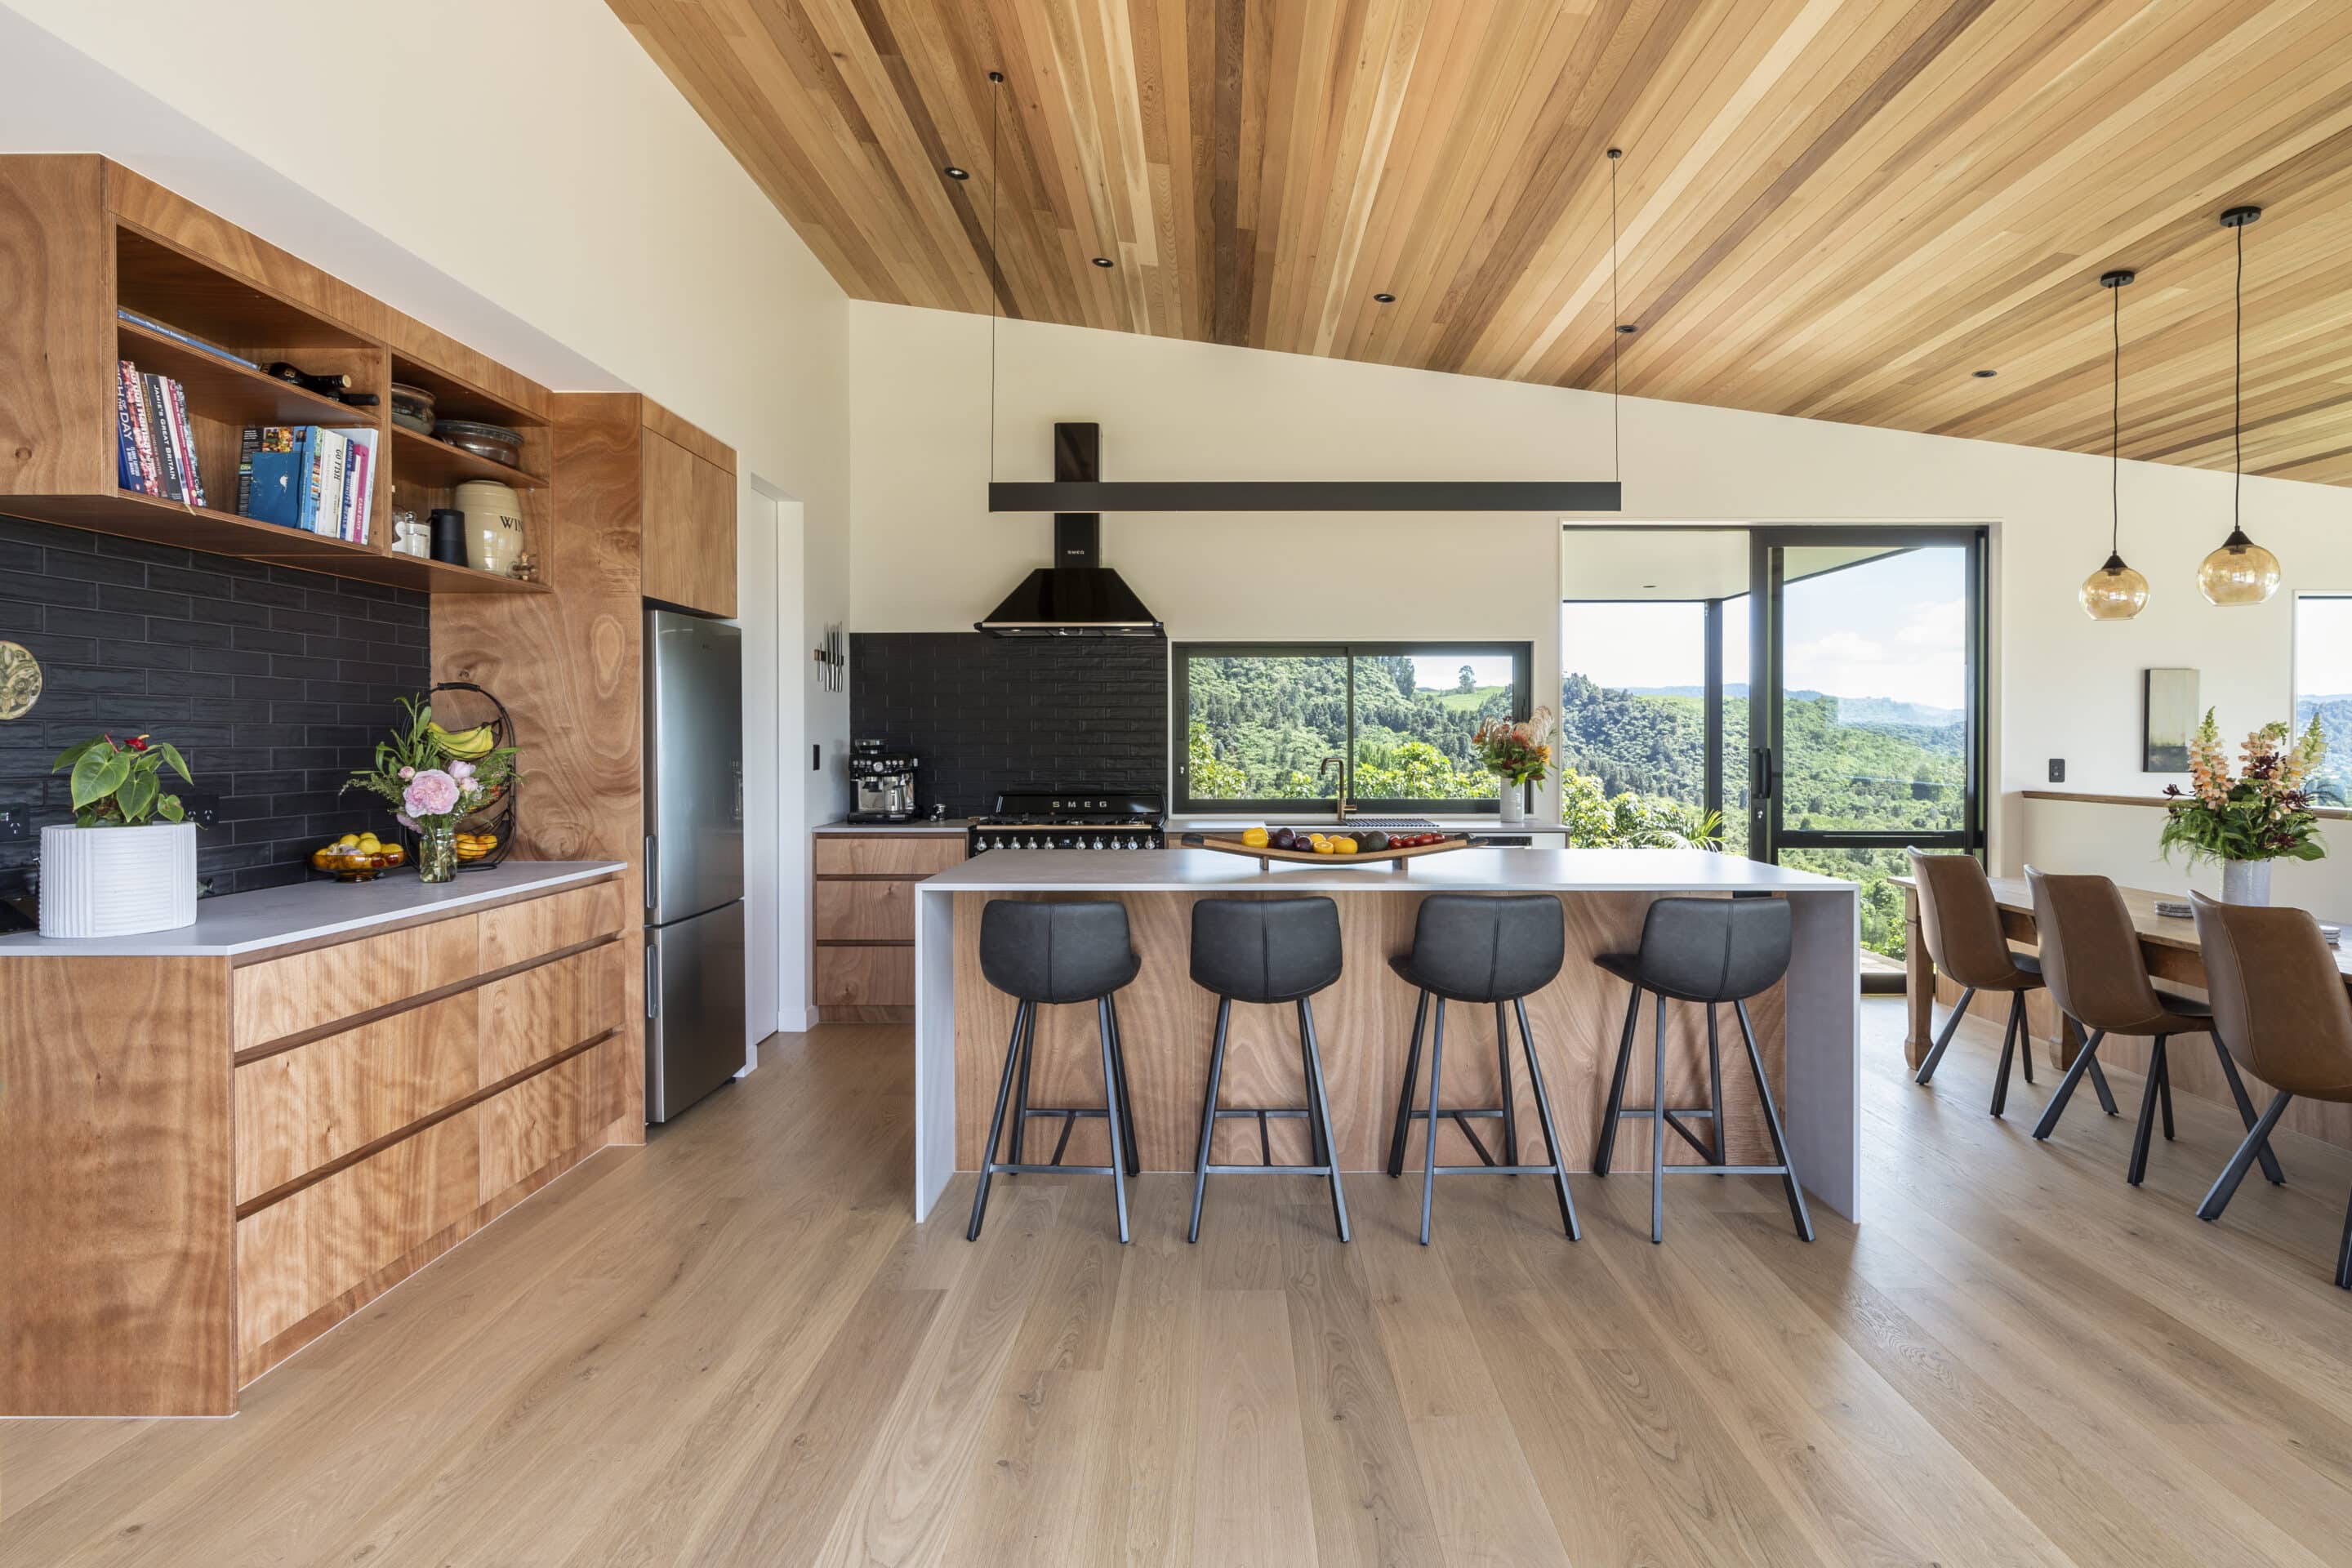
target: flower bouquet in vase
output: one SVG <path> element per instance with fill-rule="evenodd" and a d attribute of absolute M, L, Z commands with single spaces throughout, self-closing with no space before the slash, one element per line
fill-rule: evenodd
<path fill-rule="evenodd" d="M 1500 821 L 1507 826 L 1523 823 L 1527 786 L 1541 784 L 1547 779 L 1552 757 L 1550 740 L 1556 721 L 1551 709 L 1539 707 L 1527 721 L 1490 720 L 1481 723 L 1472 738 L 1473 752 L 1481 765 L 1500 779 Z"/>
<path fill-rule="evenodd" d="M 2277 721 L 2252 732 L 2242 744 L 2240 774 L 2232 778 L 2212 710 L 2209 709 L 2189 745 L 2191 790 L 2168 784 L 2165 793 L 2171 800 L 2158 841 L 2168 859 L 2175 849 L 2185 850 L 2192 863 L 2210 859 L 2222 863 L 2224 902 L 2268 904 L 2271 862 L 2282 858 L 2317 860 L 2326 854 L 2306 783 L 2326 757 L 2326 747 L 2316 717 L 2298 742 L 2285 722 Z"/>
<path fill-rule="evenodd" d="M 423 882 L 447 882 L 455 877 L 457 861 L 457 825 L 495 802 L 513 776 L 515 748 L 488 745 L 485 729 L 451 733 L 434 721 L 431 706 L 422 699 L 400 699 L 406 721 L 376 747 L 372 767 L 352 774 L 343 789 L 358 788 L 387 801 L 400 825 L 419 836 L 416 867 Z"/>

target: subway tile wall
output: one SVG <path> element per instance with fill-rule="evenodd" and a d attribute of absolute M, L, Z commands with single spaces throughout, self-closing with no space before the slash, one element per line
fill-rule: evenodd
<path fill-rule="evenodd" d="M 218 894 L 303 880 L 310 851 L 329 834 L 363 824 L 390 826 L 373 797 L 336 796 L 344 777 L 371 760 L 374 743 L 399 716 L 394 700 L 429 686 L 428 599 L 422 594 L 0 517 L 0 637 L 24 644 L 43 665 L 45 695 L 25 718 L 0 723 L 0 810 L 30 811 L 36 830 L 29 839 L 0 843 L 0 898 L 18 898 L 31 887 L 40 825 L 71 819 L 66 779 L 48 771 L 58 751 L 93 733 L 150 733 L 175 743 L 187 759 L 198 791 L 218 796 L 218 824 L 199 831 L 199 876 Z"/>
<path fill-rule="evenodd" d="M 1087 786 L 1161 793 L 1168 787 L 1168 643 L 1156 639 L 1003 639 L 974 633 L 916 634 L 853 633 L 850 641 L 851 734 L 883 739 L 919 758 L 918 801 L 925 810 L 938 801 L 955 817 L 992 810 L 999 792 Z"/>

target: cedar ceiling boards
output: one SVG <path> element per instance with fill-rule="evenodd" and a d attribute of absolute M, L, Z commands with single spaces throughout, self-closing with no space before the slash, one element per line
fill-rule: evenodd
<path fill-rule="evenodd" d="M 1011 316 L 1558 384 L 1606 387 L 1612 325 L 1607 147 L 1619 144 L 1622 251 L 1623 390 L 1643 396 L 2100 453 L 2108 441 L 2107 268 L 2139 269 L 2125 298 L 2126 456 L 2215 468 L 2230 466 L 2231 243 L 2216 215 L 2241 201 L 2268 209 L 2247 237 L 2247 468 L 2276 477 L 2352 484 L 2352 6 L 2336 0 L 609 0 L 615 11 L 854 297 L 982 313 L 997 304 Z M 990 153 L 989 69 L 1005 72 L 1001 191 Z"/>

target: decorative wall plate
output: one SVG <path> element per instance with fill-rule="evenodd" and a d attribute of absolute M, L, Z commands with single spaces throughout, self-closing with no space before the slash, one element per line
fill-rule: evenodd
<path fill-rule="evenodd" d="M 0 721 L 11 721 L 23 717 L 37 701 L 43 691 L 43 678 L 40 666 L 27 648 L 13 641 L 0 641 Z"/>

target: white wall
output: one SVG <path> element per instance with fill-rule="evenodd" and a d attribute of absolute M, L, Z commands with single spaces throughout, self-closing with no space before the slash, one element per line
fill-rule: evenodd
<path fill-rule="evenodd" d="M 2139 672 L 2148 666 L 2196 666 L 2226 734 L 2288 713 L 2292 593 L 2352 587 L 2352 498 L 2334 487 L 2248 479 L 2246 526 L 2285 563 L 2286 588 L 2259 609 L 2217 610 L 2197 595 L 2194 570 L 2229 528 L 2230 475 L 2128 462 L 2122 475 L 2125 554 L 2153 584 L 2150 607 L 2128 624 L 2092 624 L 2075 603 L 2076 585 L 2106 554 L 2109 469 L 2105 458 L 1630 398 L 1622 405 L 1625 517 L 1666 521 L 1985 522 L 1994 538 L 1995 774 L 2006 792 L 2042 786 L 2048 757 L 2067 759 L 2069 790 L 2147 794 L 2167 781 L 2138 772 Z M 1105 478 L 1606 478 L 1611 471 L 1610 400 L 1598 395 L 1088 330 L 1007 321 L 998 326 L 997 478 L 1050 478 L 1050 424 L 1060 418 L 1100 423 Z M 1558 682 L 1559 520 L 1545 514 L 1114 515 L 1104 521 L 1104 552 L 1178 638 L 1477 637 L 1533 640 L 1539 689 Z M 987 320 L 856 301 L 850 310 L 856 626 L 870 631 L 965 628 L 1046 553 L 1050 519 L 984 511 L 989 448 Z"/>
<path fill-rule="evenodd" d="M 8 0 L 0 6 L 0 151 L 100 151 L 557 390 L 640 390 L 737 448 L 746 527 L 772 527 L 772 506 L 751 489 L 755 478 L 805 509 L 803 552 L 779 564 L 810 624 L 845 618 L 849 574 L 845 298 L 811 252 L 600 0 L 405 0 L 398 8 L 252 0 L 229 7 L 154 0 Z M 823 741 L 829 763 L 846 746 L 847 695 L 810 692 L 782 756 L 805 762 L 807 739 Z M 839 815 L 846 784 L 808 791 L 787 822 L 802 825 Z M 784 794 L 772 769 L 750 781 L 771 802 Z"/>

